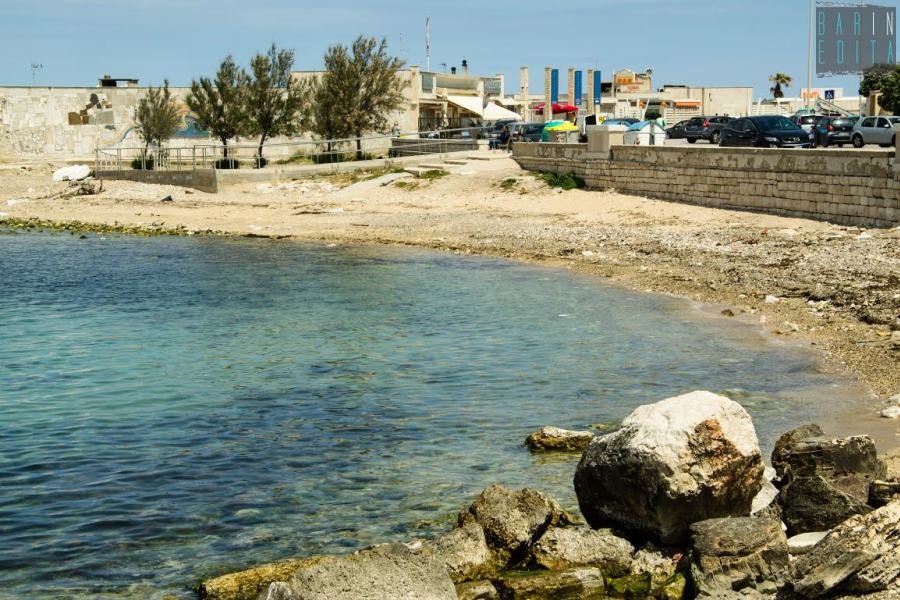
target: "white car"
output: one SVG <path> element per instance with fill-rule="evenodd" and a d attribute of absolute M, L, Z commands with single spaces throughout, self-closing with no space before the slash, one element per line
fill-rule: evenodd
<path fill-rule="evenodd" d="M 894 129 L 894 125 L 900 124 L 900 117 L 896 116 L 881 116 L 877 117 L 865 117 L 858 120 L 854 126 L 851 136 L 851 141 L 854 147 L 861 148 L 867 144 L 878 144 L 883 147 L 890 147 L 895 144 Z"/>

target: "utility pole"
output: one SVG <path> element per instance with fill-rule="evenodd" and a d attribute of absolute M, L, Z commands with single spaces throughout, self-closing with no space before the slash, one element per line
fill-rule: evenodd
<path fill-rule="evenodd" d="M 808 53 L 807 60 L 807 82 L 806 101 L 805 105 L 808 111 L 810 102 L 811 92 L 812 53 L 813 41 L 814 11 L 814 0 L 810 0 L 809 25 Z"/>
<path fill-rule="evenodd" d="M 36 82 L 36 75 L 38 71 L 42 70 L 43 66 L 42 64 L 36 63 L 32 63 L 31 65 L 33 84 L 34 86 Z"/>

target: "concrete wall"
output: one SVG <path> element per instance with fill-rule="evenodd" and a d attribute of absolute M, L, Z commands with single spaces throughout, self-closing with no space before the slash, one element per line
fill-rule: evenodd
<path fill-rule="evenodd" d="M 0 157 L 29 157 L 66 158 L 92 155 L 98 142 L 101 147 L 124 145 L 141 146 L 142 142 L 133 130 L 135 110 L 139 100 L 146 94 L 148 88 L 102 88 L 0 87 Z M 184 115 L 189 113 L 183 101 L 190 89 L 170 88 L 176 102 Z M 198 138 L 172 139 L 172 146 L 200 143 L 209 143 L 207 137 Z"/>
<path fill-rule="evenodd" d="M 399 157 L 402 156 L 420 156 L 426 154 L 445 153 L 452 152 L 473 151 L 478 150 L 478 144 L 476 139 L 467 140 L 445 139 L 447 140 L 436 139 L 432 140 L 428 139 L 413 139 L 395 138 L 390 152 L 391 156 Z"/>
<path fill-rule="evenodd" d="M 191 188 L 210 193 L 218 193 L 217 175 L 215 169 L 196 169 L 181 171 L 151 171 L 133 170 L 111 171 L 96 171 L 95 177 L 102 179 L 134 181 L 162 185 L 174 185 Z"/>
<path fill-rule="evenodd" d="M 900 180 L 895 176 L 894 151 L 790 150 L 745 148 L 612 146 L 609 153 L 591 153 L 585 144 L 537 144 L 518 143 L 513 145 L 514 158 L 524 169 L 555 172 L 571 171 L 584 179 L 590 188 L 603 189 L 612 188 L 620 192 L 721 208 L 745 210 L 821 220 L 848 225 L 893 227 L 900 224 Z"/>

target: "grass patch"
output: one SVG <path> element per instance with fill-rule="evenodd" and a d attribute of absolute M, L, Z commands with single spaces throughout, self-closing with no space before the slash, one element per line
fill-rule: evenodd
<path fill-rule="evenodd" d="M 418 181 L 413 181 L 399 180 L 394 183 L 394 186 L 402 190 L 411 191 L 416 189 L 420 186 Z"/>
<path fill-rule="evenodd" d="M 442 178 L 448 176 L 449 172 L 445 170 L 441 169 L 432 169 L 419 174 L 420 179 L 430 180 L 434 180 Z"/>
<path fill-rule="evenodd" d="M 575 175 L 571 172 L 561 173 L 543 173 L 538 176 L 549 186 L 552 187 L 558 187 L 567 190 L 585 188 L 585 181 Z"/>
<path fill-rule="evenodd" d="M 502 189 L 506 191 L 510 191 L 514 190 L 518 182 L 517 178 L 506 178 L 498 183 L 497 186 Z"/>

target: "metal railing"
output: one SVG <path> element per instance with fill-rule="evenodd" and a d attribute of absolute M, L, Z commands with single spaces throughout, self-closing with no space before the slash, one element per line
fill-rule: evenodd
<path fill-rule="evenodd" d="M 263 159 L 259 155 L 259 144 L 199 144 L 188 147 L 115 147 L 95 149 L 95 171 L 113 171 L 150 169 L 173 171 L 206 168 L 226 169 L 239 168 L 261 168 L 294 164 L 325 165 L 376 159 L 389 159 L 405 156 L 443 154 L 457 150 L 456 146 L 462 146 L 488 136 L 492 129 L 485 127 L 421 131 L 328 140 L 304 140 L 268 143 L 263 146 Z"/>

